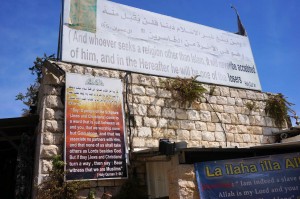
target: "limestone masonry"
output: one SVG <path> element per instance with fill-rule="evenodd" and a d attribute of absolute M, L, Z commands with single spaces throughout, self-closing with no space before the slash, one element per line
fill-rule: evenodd
<path fill-rule="evenodd" d="M 257 91 L 203 84 L 207 91 L 201 101 L 183 105 L 173 97 L 177 93 L 166 90 L 160 82 L 167 78 L 132 73 L 128 77 L 128 86 L 125 82 L 126 72 L 95 68 L 59 62 L 52 62 L 47 64 L 57 65 L 66 72 L 122 79 L 124 87 L 124 102 L 127 94 L 129 108 L 133 117 L 131 127 L 131 137 L 128 137 L 128 145 L 131 151 L 137 151 L 149 148 L 158 148 L 160 138 L 168 138 L 173 142 L 186 141 L 189 147 L 246 147 L 270 143 L 274 143 L 275 139 L 272 133 L 278 131 L 272 118 L 266 116 L 264 109 L 268 94 Z M 38 167 L 36 174 L 40 182 L 51 167 L 50 158 L 54 155 L 63 153 L 64 123 L 64 91 L 65 81 L 64 76 L 57 77 L 44 67 L 43 74 L 43 80 L 40 88 L 38 110 L 40 114 L 40 121 L 38 129 L 40 139 L 38 143 L 40 149 L 37 155 Z M 179 165 L 177 159 L 173 157 L 171 162 L 172 168 L 169 172 L 169 192 L 170 198 L 199 198 L 193 169 L 193 165 Z M 90 182 L 91 187 L 103 187 L 98 190 L 103 190 L 106 185 L 110 189 L 120 186 L 124 180 L 100 180 Z M 138 166 L 138 171 L 145 184 L 145 165 Z M 245 106 L 247 102 L 255 103 L 255 108 L 251 111 Z M 128 118 L 125 117 L 127 133 L 129 136 Z M 87 190 L 82 190 L 81 195 L 86 195 Z M 125 104 L 125 113 L 129 112 Z M 125 93 L 127 85 L 129 93 Z"/>

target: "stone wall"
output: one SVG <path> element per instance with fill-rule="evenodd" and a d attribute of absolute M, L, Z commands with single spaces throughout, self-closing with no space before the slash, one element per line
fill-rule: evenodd
<path fill-rule="evenodd" d="M 179 165 L 178 162 L 178 156 L 176 156 L 172 158 L 172 167 L 168 173 L 169 183 L 169 198 L 172 199 L 178 198 L 183 199 L 199 199 L 199 192 L 197 186 L 196 176 L 194 169 L 194 165 L 192 164 Z"/>
<path fill-rule="evenodd" d="M 66 72 L 123 79 L 124 85 L 124 97 L 128 98 L 131 115 L 133 116 L 131 131 L 131 137 L 128 138 L 129 146 L 132 146 L 131 151 L 141 150 L 147 148 L 158 147 L 160 138 L 168 138 L 172 141 L 186 141 L 189 147 L 245 147 L 270 143 L 275 141 L 272 132 L 277 131 L 273 121 L 270 117 L 266 116 L 264 111 L 265 101 L 268 97 L 268 94 L 256 91 L 203 84 L 207 91 L 203 99 L 199 102 L 194 102 L 190 104 L 183 104 L 173 99 L 176 93 L 166 90 L 161 83 L 166 78 L 130 73 L 129 78 L 128 85 L 125 84 L 125 72 L 113 70 L 94 68 L 85 66 L 73 65 L 60 62 L 52 62 L 47 64 L 57 65 Z M 43 176 L 47 175 L 48 171 L 51 167 L 50 158 L 54 155 L 63 153 L 64 121 L 64 87 L 65 81 L 64 76 L 58 77 L 46 69 L 43 69 L 43 78 L 39 94 L 39 103 L 38 110 L 40 114 L 39 135 L 40 137 L 39 150 L 37 154 L 37 168 L 36 172 L 39 183 Z M 246 106 L 247 102 L 255 103 L 256 106 L 254 110 L 249 110 Z M 125 86 L 128 86 L 128 93 L 125 93 Z M 119 182 L 113 182 L 113 185 L 119 185 Z M 128 111 L 125 105 L 126 112 Z"/>

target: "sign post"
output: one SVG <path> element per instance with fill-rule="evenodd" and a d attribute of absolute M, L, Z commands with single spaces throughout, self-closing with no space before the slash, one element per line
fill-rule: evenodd
<path fill-rule="evenodd" d="M 131 7 L 119 4 L 109 1 L 99 0 L 77 1 L 65 0 L 64 11 L 63 36 L 62 47 L 62 59 L 63 61 L 108 68 L 167 77 L 188 77 L 197 76 L 198 81 L 203 82 L 256 90 L 261 90 L 260 84 L 257 71 L 248 37 L 201 25 Z"/>
<path fill-rule="evenodd" d="M 201 199 L 218 198 L 230 199 L 241 198 L 279 199 L 285 198 L 288 199 L 300 199 L 300 153 L 292 153 L 290 154 L 283 154 L 241 159 L 223 160 L 211 162 L 203 162 L 195 164 L 195 169 L 199 192 Z"/>
<path fill-rule="evenodd" d="M 65 144 L 66 180 L 104 179 L 127 178 L 127 173 L 125 135 L 123 111 L 122 81 L 118 79 L 112 79 L 100 77 L 87 76 L 68 73 L 66 75 L 66 94 L 65 117 Z"/>

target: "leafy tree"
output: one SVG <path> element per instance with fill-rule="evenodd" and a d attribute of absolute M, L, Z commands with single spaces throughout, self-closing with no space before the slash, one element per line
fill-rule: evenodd
<path fill-rule="evenodd" d="M 52 158 L 52 162 L 53 168 L 49 171 L 49 175 L 42 183 L 38 185 L 37 190 L 37 199 L 76 199 L 77 197 L 77 193 L 80 188 L 85 185 L 84 182 L 74 181 L 68 182 L 64 181 L 65 172 L 64 171 L 64 165 L 65 163 L 61 160 L 61 156 L 57 155 Z"/>
<path fill-rule="evenodd" d="M 280 93 L 276 95 L 271 95 L 266 102 L 265 112 L 274 119 L 275 125 L 278 127 L 283 127 L 284 123 L 287 121 L 289 121 L 289 118 L 288 113 L 297 114 L 289 107 L 293 105 L 295 105 L 294 104 L 287 101 L 283 94 Z"/>
<path fill-rule="evenodd" d="M 31 72 L 31 74 L 36 76 L 36 77 L 33 84 L 30 84 L 25 93 L 21 93 L 21 92 L 17 95 L 16 96 L 16 100 L 19 100 L 23 102 L 23 104 L 27 106 L 27 108 L 23 109 L 23 113 L 22 116 L 27 116 L 31 114 L 34 114 L 35 111 L 34 108 L 37 104 L 36 105 L 38 98 L 38 92 L 42 77 L 42 68 L 44 64 L 45 61 L 49 59 L 54 59 L 54 54 L 49 56 L 48 57 L 45 53 L 43 57 L 37 57 L 35 61 L 33 66 L 28 68 Z"/>

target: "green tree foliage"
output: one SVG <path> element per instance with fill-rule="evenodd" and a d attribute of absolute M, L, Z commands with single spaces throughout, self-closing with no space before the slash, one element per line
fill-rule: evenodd
<path fill-rule="evenodd" d="M 68 182 L 64 181 L 65 172 L 64 171 L 64 163 L 61 159 L 61 156 L 58 155 L 53 157 L 52 161 L 53 169 L 49 171 L 49 175 L 42 183 L 37 186 L 37 199 L 76 199 L 77 197 L 77 191 L 85 184 L 82 182 L 78 182 L 74 181 Z"/>
<path fill-rule="evenodd" d="M 163 85 L 165 85 L 166 89 L 170 91 L 177 91 L 177 95 L 174 96 L 174 99 L 181 102 L 183 104 L 187 102 L 191 103 L 196 100 L 200 100 L 200 99 L 207 90 L 197 81 L 196 80 L 197 76 L 189 78 L 183 78 L 167 79 L 168 80 L 162 82 Z"/>
<path fill-rule="evenodd" d="M 286 100 L 286 98 L 280 93 L 276 95 L 271 95 L 266 102 L 265 112 L 271 117 L 274 118 L 275 124 L 278 127 L 283 127 L 283 126 L 286 120 L 287 122 L 288 117 L 288 113 L 296 113 L 289 107 L 293 105 L 294 105 Z"/>
<path fill-rule="evenodd" d="M 54 59 L 54 55 L 47 56 L 45 53 L 43 57 L 37 57 L 35 61 L 33 66 L 28 68 L 31 72 L 31 74 L 36 76 L 34 83 L 30 84 L 25 93 L 21 93 L 21 92 L 17 95 L 16 96 L 16 100 L 19 100 L 23 102 L 23 104 L 27 106 L 27 108 L 23 109 L 23 116 L 27 116 L 27 115 L 31 114 L 30 109 L 36 105 L 38 98 L 38 90 L 41 82 L 42 76 L 42 68 L 44 64 L 45 61 L 49 59 Z"/>

